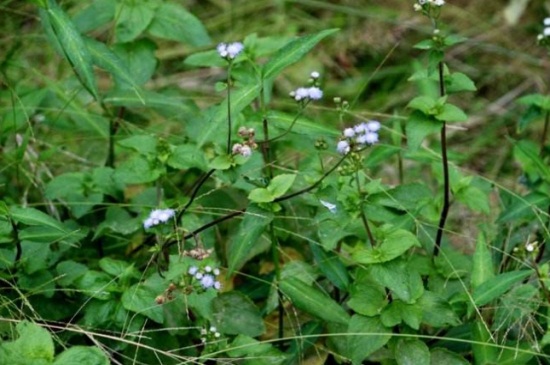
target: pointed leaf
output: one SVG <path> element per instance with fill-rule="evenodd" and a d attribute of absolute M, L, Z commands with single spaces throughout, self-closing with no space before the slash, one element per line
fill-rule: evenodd
<path fill-rule="evenodd" d="M 209 45 L 211 41 L 206 29 L 200 20 L 179 4 L 170 2 L 168 3 L 163 3 L 159 6 L 147 31 L 156 37 L 179 41 L 194 46 L 202 46 Z"/>
<path fill-rule="evenodd" d="M 477 240 L 475 252 L 473 256 L 473 267 L 471 277 L 471 284 L 472 290 L 480 286 L 480 285 L 494 277 L 494 270 L 491 252 L 490 251 L 487 245 L 484 234 L 480 233 Z"/>
<path fill-rule="evenodd" d="M 412 113 L 406 124 L 407 146 L 408 144 L 409 149 L 413 151 L 418 149 L 425 138 L 427 136 L 434 133 L 440 132 L 442 126 L 441 122 L 429 117 L 418 111 Z"/>
<path fill-rule="evenodd" d="M 126 1 L 118 2 L 118 6 L 116 12 L 116 19 L 115 34 L 117 42 L 122 43 L 129 42 L 135 39 L 142 34 L 152 21 L 155 15 L 155 9 L 159 6 L 159 1 L 152 1 Z"/>
<path fill-rule="evenodd" d="M 66 14 L 53 0 L 47 10 L 40 10 L 42 18 L 47 17 L 45 24 L 50 24 L 52 30 L 65 57 L 69 62 L 80 82 L 96 100 L 99 100 L 98 90 L 92 64 L 92 57 L 84 41 L 69 17 Z"/>
<path fill-rule="evenodd" d="M 247 209 L 244 215 L 244 218 L 239 227 L 238 233 L 235 235 L 229 245 L 228 252 L 228 269 L 227 276 L 232 275 L 235 271 L 240 269 L 245 263 L 245 262 L 251 258 L 251 254 L 258 253 L 253 250 L 267 226 L 273 219 L 273 213 L 261 209 L 254 205 L 250 205 Z"/>
<path fill-rule="evenodd" d="M 533 270 L 519 270 L 504 273 L 496 276 L 484 282 L 476 288 L 474 290 L 472 296 L 476 306 L 482 306 L 501 296 L 509 290 L 516 284 L 520 282 L 524 279 L 533 274 Z"/>
<path fill-rule="evenodd" d="M 291 187 L 295 180 L 296 176 L 295 174 L 282 174 L 273 178 L 268 185 L 267 190 L 271 193 L 274 198 L 278 198 L 287 192 Z"/>
<path fill-rule="evenodd" d="M 296 307 L 316 317 L 328 322 L 334 322 L 344 324 L 348 324 L 349 316 L 345 310 L 336 302 L 316 287 L 308 284 L 296 278 L 290 277 L 283 280 L 279 283 L 279 288 L 284 295 L 289 298 Z"/>
<path fill-rule="evenodd" d="M 85 42 L 92 57 L 94 64 L 110 73 L 116 79 L 121 81 L 126 84 L 135 92 L 137 97 L 144 103 L 139 90 L 139 85 L 135 82 L 133 77 L 130 73 L 124 62 L 103 43 L 102 43 L 90 38 L 86 38 Z"/>
<path fill-rule="evenodd" d="M 331 252 L 327 252 L 317 244 L 313 242 L 310 242 L 310 248 L 320 271 L 338 288 L 342 290 L 346 290 L 350 282 L 350 278 L 345 266 L 339 257 L 339 256 Z"/>
<path fill-rule="evenodd" d="M 347 355 L 352 359 L 352 364 L 357 365 L 361 364 L 366 358 L 386 344 L 391 338 L 391 329 L 384 327 L 377 316 L 372 318 L 359 315 L 355 315 L 350 319 L 347 332 L 351 335 L 348 338 Z"/>
<path fill-rule="evenodd" d="M 338 29 L 328 29 L 330 30 L 325 30 L 318 33 L 304 36 L 291 41 L 278 51 L 263 67 L 263 79 L 270 79 L 275 77 L 285 68 L 297 62 L 301 59 L 319 42 L 324 38 L 338 31 Z"/>

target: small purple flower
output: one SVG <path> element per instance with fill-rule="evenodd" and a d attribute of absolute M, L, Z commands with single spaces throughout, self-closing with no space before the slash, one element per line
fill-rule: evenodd
<path fill-rule="evenodd" d="M 373 121 L 369 121 L 366 125 L 366 129 L 371 132 L 377 132 L 379 129 L 380 131 L 381 123 L 375 120 L 371 120 Z"/>
<path fill-rule="evenodd" d="M 322 90 L 317 87 L 310 87 L 308 90 L 308 95 L 309 99 L 314 100 L 319 100 L 323 97 L 323 93 Z"/>
<path fill-rule="evenodd" d="M 340 141 L 339 141 L 337 145 L 337 151 L 341 154 L 345 155 L 349 153 L 350 151 L 350 146 L 348 141 L 344 140 Z"/>
<path fill-rule="evenodd" d="M 213 287 L 215 282 L 214 277 L 214 276 L 209 274 L 205 274 L 200 280 L 200 282 L 204 289 L 207 289 Z"/>
<path fill-rule="evenodd" d="M 188 271 L 188 274 L 192 276 L 194 276 L 198 271 L 198 267 L 194 266 L 191 266 Z"/>

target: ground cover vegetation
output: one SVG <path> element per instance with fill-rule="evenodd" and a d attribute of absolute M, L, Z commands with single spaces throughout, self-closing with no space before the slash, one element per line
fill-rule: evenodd
<path fill-rule="evenodd" d="M 0 1 L 0 192 L 0 364 L 416 364 L 550 364 L 550 254 L 545 246 L 550 238 L 549 96 L 550 2 L 538 1 L 481 2 L 429 0 L 393 1 L 237 0 L 179 1 L 173 0 L 17 1 Z"/>

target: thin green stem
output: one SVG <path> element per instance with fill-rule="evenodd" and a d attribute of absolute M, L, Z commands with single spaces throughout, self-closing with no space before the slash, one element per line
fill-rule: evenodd
<path fill-rule="evenodd" d="M 544 151 L 545 144 L 547 137 L 548 129 L 550 121 L 550 111 L 546 111 L 545 116 L 545 120 L 542 134 L 541 135 L 540 146 L 539 155 L 542 156 Z"/>
<path fill-rule="evenodd" d="M 300 109 L 298 113 L 296 115 L 288 128 L 283 132 L 279 135 L 270 139 L 268 139 L 266 135 L 265 140 L 259 141 L 257 141 L 258 144 L 262 144 L 269 143 L 273 142 L 285 136 L 290 133 L 293 127 L 299 118 L 303 113 L 303 112 L 309 102 L 308 100 Z"/>

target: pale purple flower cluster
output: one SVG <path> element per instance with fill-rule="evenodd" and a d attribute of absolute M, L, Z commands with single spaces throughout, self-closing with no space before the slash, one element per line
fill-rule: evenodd
<path fill-rule="evenodd" d="M 232 149 L 232 153 L 235 155 L 239 154 L 245 157 L 247 157 L 251 156 L 252 152 L 251 146 L 244 144 L 237 143 L 233 145 Z"/>
<path fill-rule="evenodd" d="M 221 283 L 216 279 L 220 274 L 220 270 L 217 268 L 213 268 L 208 265 L 201 269 L 196 266 L 191 266 L 188 271 L 188 274 L 195 278 L 199 283 L 203 289 L 213 288 L 216 290 L 221 290 Z"/>
<path fill-rule="evenodd" d="M 344 129 L 341 139 L 337 145 L 337 151 L 341 154 L 345 155 L 352 151 L 352 149 L 359 149 L 369 145 L 372 145 L 378 142 L 378 132 L 381 126 L 379 121 L 371 120 L 373 121 L 364 122 L 349 128 Z"/>
<path fill-rule="evenodd" d="M 321 89 L 315 86 L 311 86 L 313 87 L 301 87 L 289 93 L 289 95 L 297 101 L 315 100 L 319 100 L 323 97 L 323 93 Z"/>
<path fill-rule="evenodd" d="M 223 58 L 230 60 L 235 59 L 244 49 L 244 45 L 240 42 L 234 42 L 232 43 L 220 43 L 217 47 L 217 51 L 219 55 Z"/>
<path fill-rule="evenodd" d="M 148 229 L 159 224 L 164 223 L 175 216 L 175 210 L 171 209 L 154 209 L 149 215 L 147 219 L 143 223 L 144 229 Z"/>

